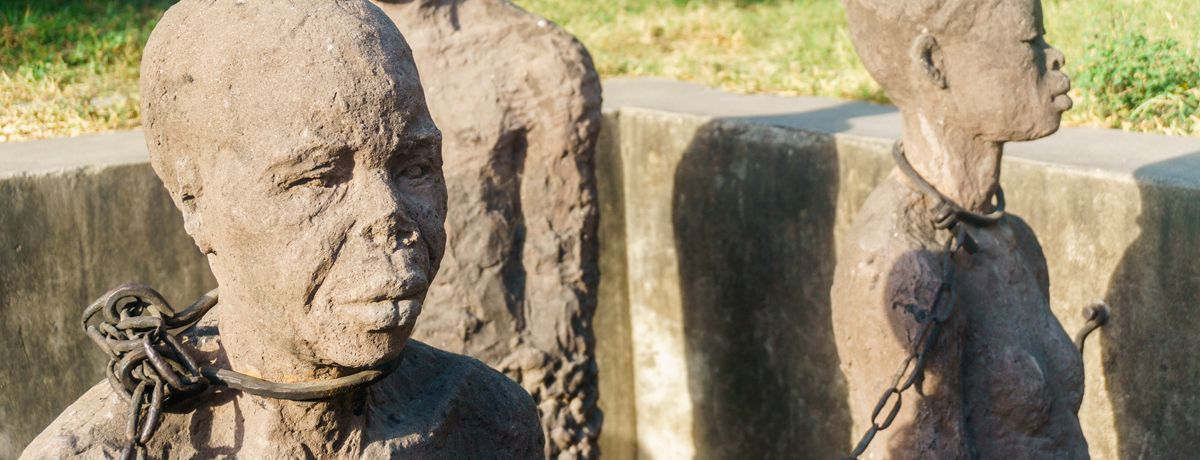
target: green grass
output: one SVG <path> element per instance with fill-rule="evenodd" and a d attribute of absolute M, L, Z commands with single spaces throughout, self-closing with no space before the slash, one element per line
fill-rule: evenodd
<path fill-rule="evenodd" d="M 580 38 L 590 48 L 602 76 L 656 76 L 693 81 L 735 92 L 828 96 L 886 102 L 884 95 L 858 62 L 845 30 L 845 20 L 839 0 L 515 0 L 524 8 L 552 19 Z M 137 70 L 141 47 L 158 17 L 171 0 L 5 0 L 0 7 L 0 142 L 128 128 L 137 125 Z M 1200 136 L 1200 92 L 1189 68 L 1165 76 L 1162 66 L 1122 67 L 1122 62 L 1161 61 L 1164 55 L 1147 54 L 1146 47 L 1165 52 L 1172 66 L 1190 66 L 1200 54 L 1200 11 L 1191 0 L 1044 0 L 1050 41 L 1068 54 L 1068 72 L 1075 76 L 1078 108 L 1067 115 L 1067 123 Z M 1146 81 L 1157 82 L 1154 95 L 1138 88 Z M 1144 35 L 1147 45 L 1139 46 L 1126 39 Z M 1105 79 L 1126 79 L 1124 86 Z"/>
<path fill-rule="evenodd" d="M 173 2 L 160 0 L 115 0 L 79 1 L 57 0 L 4 0 L 0 5 L 0 142 L 130 128 L 138 125 L 137 76 L 142 47 L 161 12 Z"/>
<path fill-rule="evenodd" d="M 816 95 L 886 102 L 886 97 L 858 61 L 845 30 L 845 18 L 839 0 L 695 1 L 612 0 L 603 2 L 584 2 L 569 0 L 516 0 L 519 5 L 554 20 L 580 38 L 591 50 L 601 73 L 606 76 L 659 76 L 694 81 L 736 92 Z M 1122 46 L 1122 40 L 1137 34 L 1163 46 L 1171 42 L 1171 62 L 1195 61 L 1200 52 L 1200 8 L 1191 0 L 1043 0 L 1049 41 L 1068 56 L 1067 72 L 1076 77 L 1076 108 L 1065 116 L 1067 125 L 1087 125 L 1172 134 L 1200 135 L 1200 80 L 1182 76 L 1178 84 L 1136 102 L 1120 101 L 1129 106 L 1114 106 L 1117 98 L 1096 97 L 1112 90 L 1115 81 L 1082 82 L 1079 76 L 1112 75 L 1108 68 L 1122 65 L 1112 59 L 1135 61 L 1143 57 L 1161 58 L 1135 46 Z M 1134 88 L 1156 78 L 1150 68 L 1124 72 L 1134 80 L 1125 86 Z"/>

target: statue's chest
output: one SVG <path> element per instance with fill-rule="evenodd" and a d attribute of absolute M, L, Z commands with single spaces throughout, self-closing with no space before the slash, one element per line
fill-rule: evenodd
<path fill-rule="evenodd" d="M 972 233 L 980 249 L 976 254 L 959 259 L 956 272 L 959 306 L 963 314 L 969 318 L 969 330 L 977 340 L 1021 343 L 1033 347 L 1045 334 L 1044 328 L 1050 323 L 1057 325 L 1049 306 L 1049 300 L 1042 284 L 1040 271 L 1043 263 L 1039 260 L 1031 260 L 1031 255 L 1037 253 L 1036 248 L 1024 248 L 1007 225 L 1000 224 L 994 227 L 980 229 Z"/>
<path fill-rule="evenodd" d="M 963 355 L 965 394 L 976 420 L 988 419 L 992 425 L 1033 432 L 1052 418 L 1055 411 L 1077 406 L 1082 397 L 1082 359 L 1050 308 L 1042 273 L 1044 265 L 1037 247 L 1023 247 L 1011 228 L 1003 224 L 979 231 L 976 236 L 981 249 L 976 255 L 958 265 L 959 300 L 957 314 L 963 315 Z"/>

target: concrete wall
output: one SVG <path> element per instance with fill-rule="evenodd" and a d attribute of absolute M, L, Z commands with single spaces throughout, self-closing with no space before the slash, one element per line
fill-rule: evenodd
<path fill-rule="evenodd" d="M 899 117 L 892 108 L 826 99 L 731 95 L 691 85 L 655 80 L 606 81 L 606 141 L 599 157 L 601 181 L 622 187 L 601 198 L 620 199 L 620 212 L 605 213 L 603 257 L 624 262 L 604 265 L 601 307 L 605 316 L 597 318 L 601 370 L 601 403 L 606 411 L 606 453 L 649 458 L 837 458 L 852 443 L 844 388 L 830 326 L 829 291 L 838 243 L 868 193 L 891 170 L 890 147 L 899 134 Z M 1082 326 L 1081 307 L 1105 299 L 1114 311 L 1111 323 L 1090 339 L 1085 355 L 1087 388 L 1081 419 L 1094 459 L 1191 458 L 1200 445 L 1200 307 L 1200 139 L 1143 135 L 1094 129 L 1067 129 L 1044 141 L 1009 145 L 1003 177 L 1011 212 L 1028 220 L 1043 244 L 1049 263 L 1053 309 L 1071 335 Z M 633 368 L 604 365 L 628 356 Z"/>
<path fill-rule="evenodd" d="M 608 458 L 831 458 L 843 452 L 851 439 L 844 387 L 830 330 L 829 289 L 839 239 L 869 191 L 891 168 L 888 149 L 898 134 L 898 116 L 888 107 L 824 99 L 729 95 L 695 86 L 663 81 L 606 81 L 606 116 L 597 163 L 602 211 L 600 304 L 595 319 L 604 426 L 601 448 Z M 1070 129 L 1044 141 L 1010 146 L 1003 176 L 1011 211 L 1027 219 L 1040 237 L 1050 263 L 1052 305 L 1070 333 L 1082 325 L 1079 309 L 1104 298 L 1113 306 L 1113 322 L 1091 339 L 1085 358 L 1088 388 L 1081 416 L 1094 458 L 1188 458 L 1200 444 L 1200 323 L 1200 139 L 1151 136 L 1090 129 Z M 161 287 L 172 302 L 185 303 L 213 284 L 202 257 L 183 233 L 180 219 L 146 162 L 141 134 L 133 132 L 0 146 L 0 444 L 0 458 L 14 458 L 27 441 L 87 387 L 98 381 L 104 359 L 76 328 L 82 307 L 112 286 L 134 278 Z"/>
<path fill-rule="evenodd" d="M 0 458 L 15 458 L 29 441 L 83 391 L 102 379 L 102 365 L 108 360 L 80 330 L 80 316 L 85 306 L 111 288 L 126 281 L 141 281 L 160 288 L 169 301 L 186 306 L 194 297 L 215 286 L 201 253 L 183 231 L 182 220 L 145 158 L 140 131 L 0 146 Z"/>

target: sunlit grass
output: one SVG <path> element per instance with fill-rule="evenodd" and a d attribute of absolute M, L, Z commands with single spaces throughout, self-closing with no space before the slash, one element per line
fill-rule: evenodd
<path fill-rule="evenodd" d="M 602 76 L 654 76 L 693 81 L 735 92 L 825 96 L 886 102 L 885 96 L 859 63 L 845 31 L 845 18 L 839 0 L 515 0 L 522 7 L 551 19 L 579 37 L 590 49 Z M 0 0 L 0 142 L 130 128 L 138 125 L 137 71 L 143 44 L 162 11 L 173 2 L 169 0 Z M 1068 54 L 1068 73 L 1083 63 L 1089 44 L 1103 43 L 1124 32 L 1139 31 L 1152 39 L 1169 38 L 1180 41 L 1181 52 L 1196 53 L 1200 50 L 1200 9 L 1189 0 L 1044 0 L 1050 41 Z M 1176 116 L 1160 119 L 1149 117 L 1132 124 L 1112 115 L 1104 116 L 1088 104 L 1086 95 L 1075 89 L 1078 108 L 1067 115 L 1068 125 L 1091 125 L 1180 134 L 1200 134 L 1200 119 Z M 1198 97 L 1192 93 L 1166 94 L 1144 104 L 1139 113 L 1176 110 Z"/>
<path fill-rule="evenodd" d="M 844 14 L 838 0 L 757 2 L 741 6 L 733 1 L 684 2 L 678 1 L 618 0 L 602 2 L 584 2 L 569 0 L 517 0 L 523 7 L 552 19 L 577 36 L 588 46 L 602 76 L 654 76 L 693 81 L 740 93 L 765 92 L 794 95 L 820 95 L 881 101 L 886 98 L 857 59 L 846 32 Z"/>
<path fill-rule="evenodd" d="M 22 1 L 5 0 L 0 5 L 0 142 L 68 135 L 130 128 L 138 125 L 138 103 L 137 80 L 141 49 L 156 20 L 171 2 L 162 0 L 86 1 L 48 0 Z"/>
<path fill-rule="evenodd" d="M 589 47 L 603 76 L 658 76 L 693 81 L 735 92 L 829 96 L 886 102 L 886 98 L 856 58 L 845 30 L 845 17 L 839 0 L 687 1 L 620 0 L 601 2 L 584 2 L 572 0 L 516 0 L 519 5 L 554 20 L 581 39 Z M 1153 39 L 1174 39 L 1180 42 L 1180 53 L 1200 54 L 1200 6 L 1191 1 L 1165 0 L 1043 0 L 1049 41 L 1068 56 L 1067 73 L 1077 73 L 1091 44 L 1105 44 L 1126 33 L 1135 31 Z M 1145 103 L 1139 110 L 1172 116 L 1141 118 L 1137 122 L 1099 113 L 1079 87 L 1072 92 L 1078 106 L 1065 117 L 1066 125 L 1088 125 L 1173 134 L 1200 135 L 1200 116 L 1175 117 L 1180 107 L 1195 107 L 1196 90 L 1163 95 Z"/>

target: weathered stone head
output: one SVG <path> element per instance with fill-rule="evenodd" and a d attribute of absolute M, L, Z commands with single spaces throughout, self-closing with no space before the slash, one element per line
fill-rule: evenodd
<path fill-rule="evenodd" d="M 1040 0 L 843 0 L 847 10 L 852 40 L 865 66 L 907 116 L 923 117 L 925 123 L 944 123 L 980 137 L 981 141 L 998 142 L 1030 140 L 1050 135 L 1058 129 L 1062 113 L 1072 107 L 1072 101 L 1066 94 L 1070 87 L 1070 80 L 1061 70 L 1066 58 L 1046 42 Z"/>
<path fill-rule="evenodd" d="M 218 311 L 223 344 L 232 363 L 245 372 L 300 380 L 375 365 L 397 356 L 406 344 L 443 253 L 445 241 L 446 190 L 441 169 L 441 136 L 430 117 L 410 49 L 390 19 L 366 1 L 334 0 L 185 0 L 168 11 L 148 41 L 142 66 L 143 117 L 152 163 L 184 217 L 186 229 L 209 260 L 222 292 Z"/>

